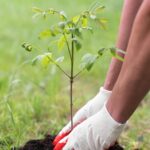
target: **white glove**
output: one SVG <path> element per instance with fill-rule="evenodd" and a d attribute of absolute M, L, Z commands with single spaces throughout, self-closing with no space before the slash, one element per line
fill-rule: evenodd
<path fill-rule="evenodd" d="M 64 150 L 102 150 L 107 149 L 114 144 L 120 135 L 124 128 L 125 124 L 121 124 L 117 122 L 112 118 L 107 110 L 106 106 L 104 104 L 104 107 L 97 113 L 91 117 L 86 120 L 75 128 L 73 130 L 69 135 L 67 141 L 67 143 L 63 149 Z M 61 143 L 64 139 L 63 140 L 59 142 Z"/>
<path fill-rule="evenodd" d="M 85 105 L 74 115 L 73 120 L 73 128 L 85 120 L 99 111 L 100 111 L 100 110 L 103 106 L 106 101 L 107 103 L 107 101 L 109 98 L 112 92 L 112 91 L 105 90 L 103 87 L 101 87 L 99 93 L 91 100 Z M 70 132 L 71 130 L 71 122 L 69 122 L 61 131 L 58 135 L 64 134 Z"/>

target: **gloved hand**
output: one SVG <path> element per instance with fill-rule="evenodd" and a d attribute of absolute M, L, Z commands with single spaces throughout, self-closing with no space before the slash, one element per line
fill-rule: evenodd
<path fill-rule="evenodd" d="M 86 120 L 75 128 L 73 130 L 70 134 L 63 139 L 55 146 L 55 150 L 61 150 L 64 145 L 64 147 L 63 150 L 102 150 L 109 149 L 110 146 L 114 145 L 116 141 L 122 132 L 125 125 L 117 122 L 113 119 L 107 110 L 106 106 L 104 104 L 104 107 L 97 113 Z"/>
<path fill-rule="evenodd" d="M 106 101 L 107 103 L 107 101 L 109 98 L 112 92 L 107 90 L 102 87 L 101 86 L 99 93 L 91 100 L 78 111 L 73 118 L 73 128 L 85 120 L 99 111 L 100 111 L 100 110 L 103 106 Z M 71 122 L 69 122 L 61 131 L 55 139 L 53 143 L 55 145 L 64 137 L 70 133 L 71 129 Z"/>

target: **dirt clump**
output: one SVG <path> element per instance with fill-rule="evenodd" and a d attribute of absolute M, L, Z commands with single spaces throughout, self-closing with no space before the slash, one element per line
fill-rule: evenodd
<path fill-rule="evenodd" d="M 47 134 L 49 135 L 46 135 L 44 139 L 32 140 L 28 141 L 25 145 L 17 149 L 14 150 L 53 150 L 54 147 L 53 142 L 53 141 L 56 136 L 54 136 Z M 125 150 L 116 142 L 114 146 L 110 147 L 109 150 Z"/>

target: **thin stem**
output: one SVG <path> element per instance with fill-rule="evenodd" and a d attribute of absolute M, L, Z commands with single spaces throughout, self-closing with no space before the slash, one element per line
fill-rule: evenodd
<path fill-rule="evenodd" d="M 71 60 L 72 57 L 71 52 L 67 38 L 65 34 L 66 33 L 63 33 L 66 43 L 68 51 L 70 58 Z"/>
<path fill-rule="evenodd" d="M 99 6 L 99 2 L 96 1 L 92 3 L 88 10 L 88 11 L 92 11 L 98 4 Z"/>
<path fill-rule="evenodd" d="M 70 76 L 56 63 L 53 63 L 66 75 L 70 80 Z"/>
<path fill-rule="evenodd" d="M 11 106 L 10 105 L 8 101 L 7 100 L 6 105 L 7 107 L 12 121 L 14 127 L 16 127 L 16 123 L 14 117 Z"/>
<path fill-rule="evenodd" d="M 94 2 L 88 10 L 83 12 L 83 13 L 85 12 L 89 12 L 93 9 L 94 5 L 96 8 L 96 6 L 98 3 L 99 2 Z M 77 27 L 80 21 L 83 16 L 82 14 L 81 14 L 76 24 L 75 23 L 75 27 Z"/>
<path fill-rule="evenodd" d="M 71 120 L 71 131 L 73 128 L 73 88 L 74 74 L 74 42 L 72 39 L 71 48 L 72 55 L 71 64 L 71 69 L 70 84 L 70 106 Z M 74 36 L 72 33 L 72 38 L 73 40 Z"/>
<path fill-rule="evenodd" d="M 14 117 L 14 113 L 13 115 L 12 109 L 9 102 L 10 97 L 12 90 L 13 92 L 13 87 L 14 87 L 12 83 L 13 80 L 15 79 L 16 71 L 12 74 L 10 81 L 9 82 L 9 86 L 8 87 L 6 96 L 4 97 L 4 101 L 8 109 L 9 114 L 10 116 L 14 127 L 16 127 L 16 123 Z"/>
<path fill-rule="evenodd" d="M 37 46 L 31 46 L 36 50 L 41 50 L 41 48 Z"/>
<path fill-rule="evenodd" d="M 78 73 L 77 72 L 74 76 L 74 79 L 78 77 L 85 69 L 80 70 Z"/>
<path fill-rule="evenodd" d="M 69 79 L 71 78 L 59 65 L 54 61 L 48 57 L 50 60 L 51 61 L 64 73 Z"/>
<path fill-rule="evenodd" d="M 77 27 L 82 17 L 82 16 L 81 14 L 76 24 L 75 23 L 75 27 Z"/>
<path fill-rule="evenodd" d="M 71 131 L 73 128 L 73 79 L 71 77 L 70 82 L 70 108 L 71 122 Z"/>

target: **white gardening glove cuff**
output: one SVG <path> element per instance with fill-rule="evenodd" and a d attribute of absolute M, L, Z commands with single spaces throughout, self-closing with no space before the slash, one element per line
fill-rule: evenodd
<path fill-rule="evenodd" d="M 105 104 L 104 107 L 97 113 L 79 125 L 72 131 L 68 137 L 68 141 L 66 145 L 63 150 L 71 150 L 69 149 L 81 150 L 85 149 L 86 150 L 102 150 L 107 149 L 114 144 L 119 137 L 122 132 L 124 128 L 125 124 L 118 123 L 118 122 L 113 119 L 107 110 Z"/>
<path fill-rule="evenodd" d="M 102 143 L 103 147 L 108 149 L 110 146 L 114 145 L 116 141 L 119 137 L 123 130 L 126 124 L 126 123 L 123 124 L 116 121 L 115 121 L 109 113 L 106 107 L 106 103 L 100 112 L 99 112 L 101 119 L 100 119 L 103 123 L 104 130 L 103 131 L 101 134 L 103 137 L 104 135 L 103 141 Z"/>
<path fill-rule="evenodd" d="M 101 87 L 98 94 L 91 100 L 84 106 L 86 107 L 83 107 L 84 111 L 86 112 L 86 116 L 87 118 L 93 115 L 99 111 L 100 111 L 101 107 L 102 108 L 104 104 L 105 103 L 107 102 L 109 98 L 112 93 L 112 91 L 107 91 L 109 90 L 104 89 L 104 87 Z"/>
<path fill-rule="evenodd" d="M 102 87 L 101 87 L 97 95 L 92 99 L 85 105 L 74 115 L 73 120 L 74 126 L 78 125 L 79 124 L 85 120 L 99 111 L 101 111 L 99 110 L 103 107 L 104 103 L 106 103 L 110 96 L 112 92 L 113 91 L 109 91 L 105 89 Z M 65 133 L 71 130 L 71 123 L 69 122 L 61 131 L 59 134 Z"/>

